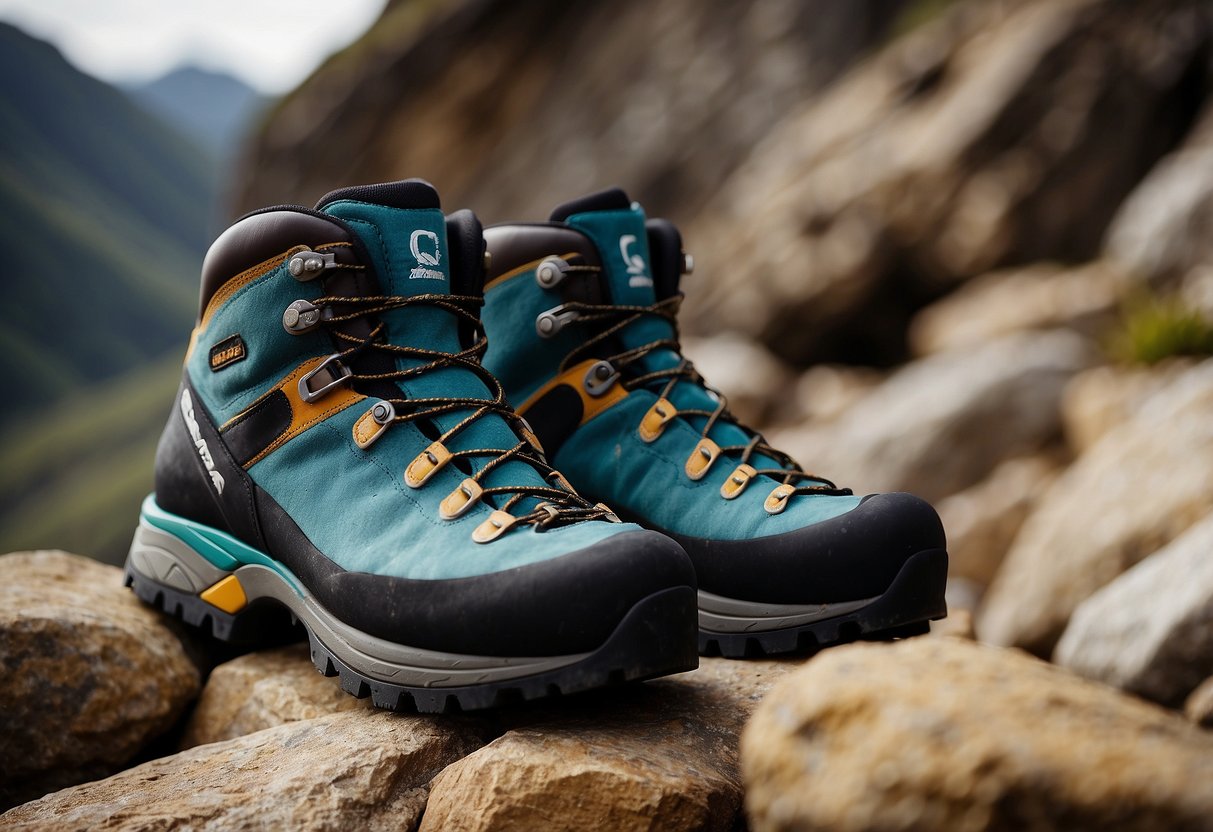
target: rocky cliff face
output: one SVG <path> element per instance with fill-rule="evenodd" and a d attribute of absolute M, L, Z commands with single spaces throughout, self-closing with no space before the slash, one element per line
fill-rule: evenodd
<path fill-rule="evenodd" d="M 279 105 L 250 148 L 234 213 L 294 199 L 309 204 L 336 184 L 421 176 L 434 182 L 448 207 L 472 206 L 487 221 L 545 219 L 553 206 L 581 192 L 619 182 L 653 210 L 685 222 L 787 112 L 833 78 L 858 54 L 882 38 L 896 19 L 904 0 L 858 0 L 843 6 L 824 0 L 738 4 L 721 1 L 676 0 L 656 4 L 635 0 L 568 3 L 555 0 L 460 0 L 448 4 L 394 2 L 368 36 L 311 78 Z"/>

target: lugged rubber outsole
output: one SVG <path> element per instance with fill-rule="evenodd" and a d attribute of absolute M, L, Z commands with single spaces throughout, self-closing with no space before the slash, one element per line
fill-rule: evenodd
<path fill-rule="evenodd" d="M 339 677 L 341 689 L 361 699 L 369 696 L 376 707 L 396 711 L 424 713 L 446 713 L 484 709 L 646 679 L 695 669 L 699 664 L 694 645 L 696 594 L 692 587 L 672 587 L 647 596 L 632 607 L 604 644 L 578 661 L 550 671 L 498 681 L 455 687 L 411 687 L 379 680 L 354 670 L 285 607 L 273 602 L 255 603 L 235 614 L 226 613 L 197 597 L 146 577 L 127 566 L 126 583 L 142 601 L 205 631 L 221 641 L 247 643 L 269 632 L 279 632 L 287 614 L 307 632 L 313 664 L 322 675 Z"/>
<path fill-rule="evenodd" d="M 914 636 L 928 632 L 930 621 L 944 618 L 947 614 L 944 592 L 946 585 L 948 557 L 944 549 L 933 549 L 916 553 L 907 560 L 888 589 L 866 606 L 849 613 L 799 626 L 741 633 L 726 633 L 698 630 L 698 648 L 701 655 L 731 658 L 751 658 L 792 653 L 810 653 L 825 647 L 865 639 L 881 640 Z"/>

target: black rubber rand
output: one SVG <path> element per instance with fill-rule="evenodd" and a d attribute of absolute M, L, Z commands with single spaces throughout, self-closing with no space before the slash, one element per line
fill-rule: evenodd
<path fill-rule="evenodd" d="M 688 586 L 666 588 L 638 601 L 616 627 L 606 642 L 578 662 L 544 673 L 472 686 L 437 688 L 423 688 L 398 685 L 370 678 L 349 667 L 284 607 L 272 601 L 257 601 L 235 615 L 223 612 L 195 596 L 169 587 L 128 568 L 124 579 L 142 601 L 205 631 L 221 641 L 240 643 L 282 642 L 292 626 L 302 627 L 309 639 L 312 662 L 322 675 L 339 678 L 340 688 L 359 698 L 371 697 L 374 706 L 395 711 L 425 713 L 447 713 L 497 707 L 548 697 L 557 696 L 696 669 L 699 660 L 692 639 L 696 601 L 695 590 Z"/>
<path fill-rule="evenodd" d="M 924 634 L 929 631 L 929 622 L 947 617 L 944 593 L 948 566 L 948 554 L 942 549 L 920 551 L 908 558 L 892 583 L 884 593 L 865 606 L 850 613 L 802 625 L 774 630 L 743 633 L 723 633 L 699 630 L 698 649 L 705 656 L 721 655 L 728 658 L 746 658 L 797 652 L 812 652 L 824 647 L 859 640 L 887 640 Z"/>

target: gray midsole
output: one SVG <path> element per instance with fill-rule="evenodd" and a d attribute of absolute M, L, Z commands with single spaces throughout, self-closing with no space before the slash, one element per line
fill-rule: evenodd
<path fill-rule="evenodd" d="M 877 599 L 873 598 L 827 604 L 785 605 L 746 601 L 719 596 L 700 590 L 698 594 L 699 628 L 705 631 L 731 633 L 778 629 L 806 624 L 846 614 L 862 608 Z"/>
<path fill-rule="evenodd" d="M 583 660 L 589 653 L 544 657 L 501 657 L 458 654 L 415 648 L 378 638 L 343 623 L 321 606 L 301 585 L 297 592 L 277 571 L 258 564 L 244 565 L 229 573 L 217 567 L 178 538 L 141 522 L 132 545 L 127 565 L 147 577 L 177 589 L 196 594 L 231 573 L 236 575 L 249 601 L 269 597 L 288 607 L 333 654 L 362 676 L 408 687 L 454 687 L 506 680 L 546 672 Z"/>

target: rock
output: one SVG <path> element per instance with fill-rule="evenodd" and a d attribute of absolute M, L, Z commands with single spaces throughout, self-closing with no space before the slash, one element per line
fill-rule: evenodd
<path fill-rule="evenodd" d="M 984 342 L 1011 333 L 1064 327 L 1088 336 L 1097 335 L 1113 319 L 1119 303 L 1132 284 L 1127 277 L 1105 262 L 1096 261 L 1081 267 L 1069 268 L 1049 263 L 991 273 L 968 282 L 955 292 L 923 310 L 913 320 L 909 336 L 913 351 L 919 355 L 961 348 L 973 348 Z"/>
<path fill-rule="evenodd" d="M 741 740 L 747 814 L 754 832 L 809 829 L 848 830 L 1030 829 L 1036 830 L 1119 829 L 1213 830 L 1213 738 L 1177 716 L 1019 653 L 953 639 L 922 638 L 882 645 L 854 645 L 825 651 L 776 686 L 755 713 Z"/>
<path fill-rule="evenodd" d="M 972 581 L 983 587 L 988 586 L 1025 519 L 1041 498 L 1060 470 L 1059 461 L 1053 456 L 1044 454 L 1010 460 L 1001 464 L 982 482 L 940 502 L 937 507 L 947 535 L 949 559 L 949 580 L 958 577 Z"/>
<path fill-rule="evenodd" d="M 1213 516 L 1211 513 L 1158 552 L 1146 558 L 1078 605 L 1053 655 L 1056 662 L 1090 678 L 1099 680 L 1168 706 L 1180 707 L 1186 696 L 1213 672 Z"/>
<path fill-rule="evenodd" d="M 940 637 L 947 637 L 974 641 L 975 637 L 973 626 L 971 609 L 965 608 L 954 609 L 950 603 L 947 618 L 931 622 L 930 627 L 930 635 Z"/>
<path fill-rule="evenodd" d="M 788 390 L 793 378 L 792 371 L 760 345 L 735 335 L 726 334 L 710 338 L 687 338 L 682 341 L 683 352 L 713 387 L 724 393 L 728 401 L 730 411 L 747 424 L 754 425 L 766 424 L 777 412 L 791 410 L 794 405 L 780 392 Z"/>
<path fill-rule="evenodd" d="M 140 765 L 106 779 L 66 789 L 18 807 L 0 816 L 0 826 L 9 829 L 95 830 L 105 829 L 354 829 L 377 830 L 414 829 L 425 806 L 429 782 L 441 769 L 473 750 L 482 740 L 465 722 L 358 710 L 290 723 L 241 737 L 198 747 Z"/>
<path fill-rule="evenodd" d="M 812 470 L 864 494 L 874 491 L 911 491 L 929 500 L 938 500 L 980 482 L 1002 461 L 1038 451 L 1060 435 L 1059 399 L 1067 380 L 1093 359 L 1088 343 L 1070 332 L 1054 332 L 1011 335 L 977 348 L 933 355 L 905 366 L 828 425 L 772 432 L 772 441 Z"/>
<path fill-rule="evenodd" d="M 1192 721 L 1201 727 L 1208 729 L 1213 727 L 1213 677 L 1209 677 L 1189 695 L 1184 706 L 1184 713 Z"/>
<path fill-rule="evenodd" d="M 1140 277 L 1154 282 L 1177 281 L 1194 274 L 1205 273 L 1213 259 L 1213 107 L 1206 106 L 1203 114 L 1179 149 L 1162 159 L 1137 186 L 1119 208 L 1108 230 L 1105 245 L 1106 256 Z"/>
<path fill-rule="evenodd" d="M 773 682 L 796 665 L 777 661 L 737 661 L 704 658 L 698 671 L 573 701 L 528 720 L 447 769 L 435 779 L 421 830 L 652 830 L 732 830 L 741 808 L 742 792 L 737 766 L 737 737 L 747 716 Z"/>
<path fill-rule="evenodd" d="M 1084 262 L 1095 257 L 1118 205 L 1156 161 L 1176 146 L 1190 126 L 1205 76 L 1213 21 L 1204 0 L 1121 3 L 1110 0 L 1033 0 L 1011 3 L 956 3 L 935 20 L 894 41 L 820 95 L 789 113 L 724 184 L 686 236 L 704 268 L 700 291 L 687 295 L 687 318 L 696 333 L 733 329 L 760 340 L 795 366 L 822 360 L 892 363 L 905 355 L 905 328 L 914 311 L 964 280 L 997 268 L 1041 261 Z"/>
<path fill-rule="evenodd" d="M 307 644 L 251 653 L 221 664 L 213 670 L 189 719 L 181 743 L 182 749 L 250 734 L 271 727 L 348 710 L 373 710 L 370 699 L 358 699 L 344 692 L 334 681 L 317 673 L 310 659 Z"/>
<path fill-rule="evenodd" d="M 109 774 L 126 763 L 155 738 L 172 726 L 200 688 L 201 674 L 179 637 L 162 616 L 139 602 L 124 586 L 121 569 L 55 550 L 11 554 L 0 557 L 0 755 L 0 809 L 51 790 Z"/>
<path fill-rule="evenodd" d="M 796 382 L 793 395 L 794 399 L 795 414 L 799 419 L 821 424 L 834 420 L 884 380 L 884 375 L 870 368 L 820 364 L 807 369 Z"/>
<path fill-rule="evenodd" d="M 1076 454 L 1081 454 L 1094 445 L 1097 440 L 1114 428 L 1132 419 L 1145 401 L 1166 387 L 1195 364 L 1191 359 L 1175 358 L 1147 368 L 1114 366 L 1096 367 L 1078 374 L 1067 385 L 1062 398 L 1062 419 L 1068 444 Z"/>
<path fill-rule="evenodd" d="M 555 205 L 582 193 L 619 182 L 651 211 L 687 220 L 789 108 L 835 77 L 861 50 L 885 37 L 906 0 L 855 0 L 849 3 L 778 1 L 739 7 L 724 1 L 670 0 L 657 6 L 643 0 L 587 0 L 574 5 L 556 0 L 464 0 L 431 6 L 393 2 L 365 37 L 326 63 L 266 117 L 233 181 L 241 184 L 234 213 L 287 201 L 309 204 L 336 185 L 421 175 L 435 183 L 449 208 L 470 206 L 486 221 L 542 220 Z"/>
<path fill-rule="evenodd" d="M 984 600 L 977 621 L 978 637 L 996 644 L 1019 646 L 1048 656 L 1077 605 L 1140 560 L 1164 546 L 1213 509 L 1213 379 L 1213 360 L 1208 360 L 1182 374 L 1144 403 L 1134 419 L 1108 432 L 1056 480 L 1024 524 Z"/>

